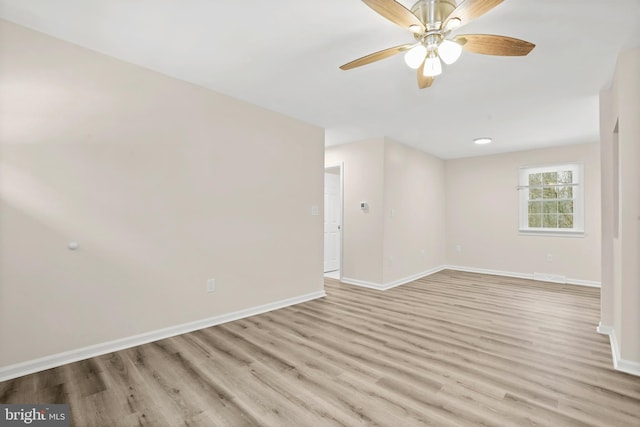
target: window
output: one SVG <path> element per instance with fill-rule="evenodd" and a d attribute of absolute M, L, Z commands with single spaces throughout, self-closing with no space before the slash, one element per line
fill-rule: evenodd
<path fill-rule="evenodd" d="M 520 231 L 526 233 L 569 234 L 583 234 L 584 226 L 582 171 L 582 164 L 576 163 L 537 167 L 524 167 L 520 169 L 520 184 L 518 188 L 520 192 Z"/>

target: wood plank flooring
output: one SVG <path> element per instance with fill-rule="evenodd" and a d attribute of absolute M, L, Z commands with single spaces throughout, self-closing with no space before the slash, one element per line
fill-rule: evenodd
<path fill-rule="evenodd" d="M 596 333 L 599 309 L 599 289 L 449 271 L 445 271 L 384 292 L 341 284 L 326 278 L 326 298 L 121 351 L 0 383 L 0 403 L 70 403 L 74 426 L 422 426 L 640 426 L 640 378 L 613 370 L 608 338 Z"/>

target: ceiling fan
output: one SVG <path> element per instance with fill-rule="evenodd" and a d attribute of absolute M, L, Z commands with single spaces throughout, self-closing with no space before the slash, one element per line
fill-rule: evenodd
<path fill-rule="evenodd" d="M 405 52 L 405 61 L 409 67 L 416 69 L 419 89 L 430 87 L 435 77 L 442 72 L 441 61 L 448 65 L 453 64 L 460 56 L 463 49 L 470 52 L 488 55 L 507 56 L 525 56 L 536 46 L 532 43 L 514 38 L 505 36 L 482 34 L 463 34 L 448 38 L 450 32 L 468 23 L 499 5 L 504 0 L 464 0 L 457 4 L 455 0 L 418 0 L 410 10 L 395 0 L 364 0 L 362 1 L 379 14 L 394 23 L 412 32 L 416 42 L 393 47 L 364 56 L 341 66 L 341 70 L 347 70 L 375 62 L 389 57 L 401 52 Z"/>

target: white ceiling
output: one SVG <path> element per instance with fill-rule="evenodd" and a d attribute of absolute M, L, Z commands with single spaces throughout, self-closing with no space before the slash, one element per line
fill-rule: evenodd
<path fill-rule="evenodd" d="M 0 17 L 77 44 L 256 104 L 325 128 L 328 145 L 384 135 L 446 159 L 575 143 L 598 141 L 598 93 L 609 85 L 619 51 L 640 45 L 640 0 L 508 0 L 455 33 L 504 34 L 536 43 L 537 47 L 526 57 L 497 57 L 465 53 L 455 65 L 447 66 L 430 89 L 418 90 L 415 73 L 406 66 L 401 55 L 345 72 L 337 67 L 371 52 L 412 41 L 412 35 L 381 17 L 359 0 L 20 0 L 0 0 Z M 492 136 L 495 142 L 488 146 L 474 146 L 473 137 Z M 413 1 L 399 0 L 410 9 Z"/>

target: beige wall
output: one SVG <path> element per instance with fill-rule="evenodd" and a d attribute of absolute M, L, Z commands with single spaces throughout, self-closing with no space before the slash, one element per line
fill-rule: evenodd
<path fill-rule="evenodd" d="M 350 144 L 328 147 L 325 153 L 325 164 L 344 163 L 344 209 L 343 246 L 344 250 L 342 275 L 345 279 L 383 286 L 414 276 L 444 264 L 444 162 L 435 157 L 386 138 L 378 138 Z M 364 212 L 359 208 L 362 201 L 368 202 L 369 210 Z"/>
<path fill-rule="evenodd" d="M 325 165 L 343 164 L 343 263 L 341 273 L 343 277 L 374 283 L 383 283 L 383 232 L 384 200 L 383 196 L 384 180 L 384 138 L 377 138 L 349 144 L 330 147 L 325 150 Z M 360 210 L 360 202 L 367 202 L 369 207 L 367 211 Z"/>
<path fill-rule="evenodd" d="M 603 92 L 601 96 L 601 139 L 603 170 L 602 188 L 603 246 L 602 260 L 603 274 L 601 316 L 601 326 L 603 330 L 612 332 L 619 354 L 616 355 L 626 369 L 632 368 L 636 374 L 640 373 L 640 268 L 639 264 L 640 242 L 640 228 L 638 224 L 640 215 L 640 47 L 623 53 L 619 57 L 611 89 Z M 619 238 L 614 236 L 615 209 L 614 164 L 617 159 L 619 166 L 619 204 Z M 618 123 L 618 157 L 613 148 L 615 124 Z"/>
<path fill-rule="evenodd" d="M 424 152 L 419 151 L 389 139 L 385 139 L 384 226 L 384 266 L 383 283 L 389 283 L 442 266 L 445 262 L 445 208 L 444 161 Z"/>
<path fill-rule="evenodd" d="M 15 363 L 322 290 L 322 216 L 311 216 L 312 204 L 323 210 L 323 130 L 257 107 L 110 58 L 3 21 L 0 26 L 0 342 L 0 367 Z M 217 292 L 208 295 L 204 290 L 207 278 L 217 278 Z M 79 249 L 71 252 L 66 246 L 70 240 L 79 242 Z"/>
<path fill-rule="evenodd" d="M 453 160 L 446 161 L 447 229 L 447 262 L 451 265 L 529 275 L 536 273 L 559 275 L 573 280 L 593 282 L 600 282 L 600 169 L 598 144 L 586 144 Z M 585 214 L 585 237 L 559 237 L 520 235 L 518 231 L 518 191 L 519 167 L 530 165 L 569 162 L 584 162 Z M 548 262 L 547 254 L 552 254 L 552 263 Z"/>
<path fill-rule="evenodd" d="M 385 286 L 443 265 L 529 276 L 535 273 L 565 277 L 571 283 L 600 284 L 600 156 L 598 144 L 585 144 L 445 161 L 386 138 L 379 138 L 356 143 L 326 148 L 325 164 L 344 163 L 344 254 L 343 277 Z M 581 237 L 564 237 L 520 235 L 518 231 L 518 173 L 521 166 L 563 162 L 583 162 L 585 174 L 585 235 Z M 360 201 L 368 201 L 371 209 L 364 214 L 359 207 Z"/>

